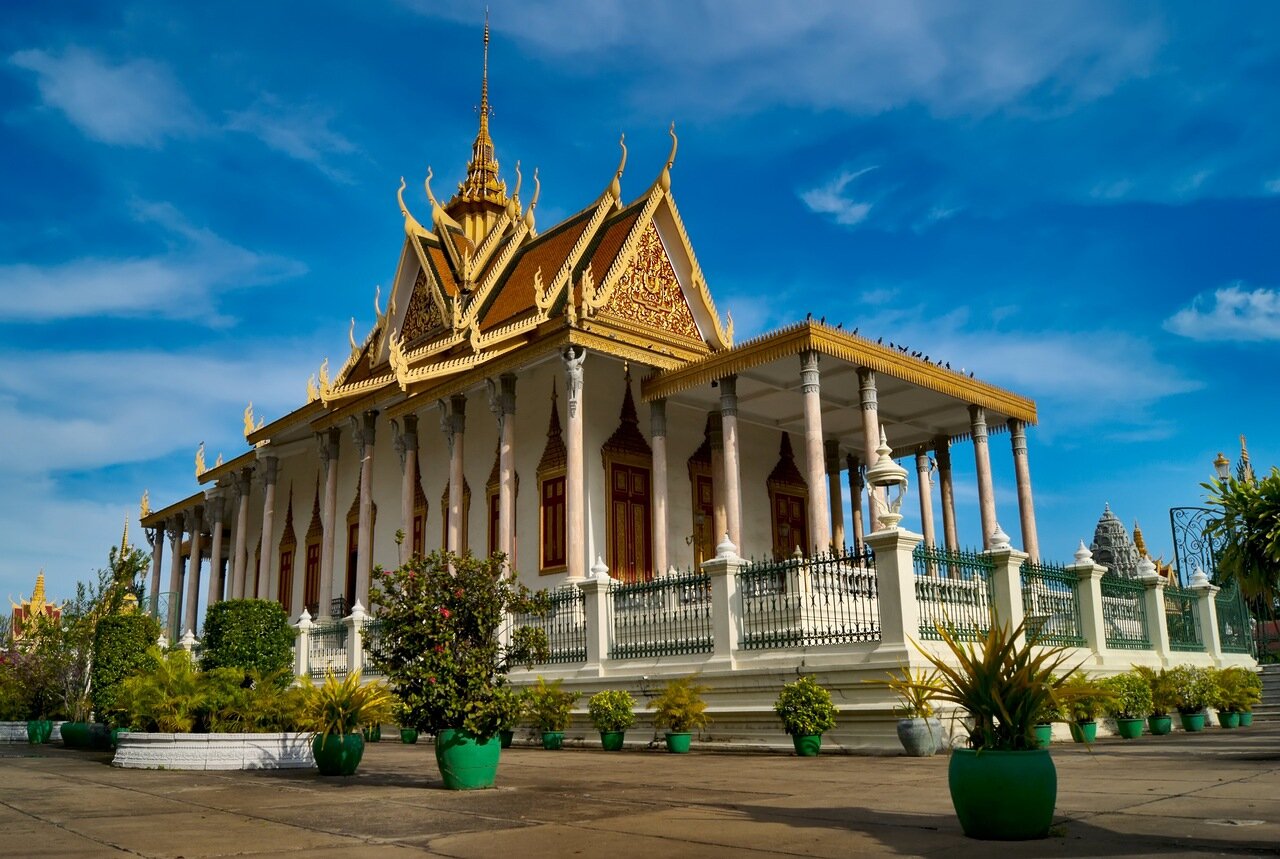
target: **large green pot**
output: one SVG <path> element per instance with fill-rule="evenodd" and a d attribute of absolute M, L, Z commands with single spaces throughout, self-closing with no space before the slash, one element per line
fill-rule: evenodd
<path fill-rule="evenodd" d="M 88 748 L 100 751 L 109 751 L 115 749 L 115 730 L 105 724 L 99 723 L 94 723 L 87 726 L 88 742 Z"/>
<path fill-rule="evenodd" d="M 368 743 L 373 743 L 380 742 L 381 738 L 381 724 L 375 724 L 373 725 L 366 725 L 362 730 L 364 740 Z"/>
<path fill-rule="evenodd" d="M 821 745 L 821 735 L 806 735 L 792 734 L 794 748 L 797 756 L 816 756 L 819 754 Z"/>
<path fill-rule="evenodd" d="M 477 738 L 462 729 L 442 729 L 435 736 L 435 757 L 446 788 L 452 790 L 466 790 L 490 788 L 495 784 L 501 745 L 499 737 Z"/>
<path fill-rule="evenodd" d="M 1088 721 L 1072 722 L 1069 725 L 1071 735 L 1074 742 L 1087 744 L 1092 743 L 1096 740 L 1097 724 L 1093 719 Z"/>
<path fill-rule="evenodd" d="M 405 744 L 416 744 L 418 739 L 418 732 L 416 729 L 400 727 L 400 734 L 401 742 Z"/>
<path fill-rule="evenodd" d="M 52 731 L 52 721 L 45 719 L 27 720 L 27 734 L 29 743 L 35 745 L 43 744 L 48 742 Z"/>
<path fill-rule="evenodd" d="M 608 751 L 618 751 L 622 750 L 624 745 L 625 731 L 601 731 L 600 734 L 603 750 Z"/>
<path fill-rule="evenodd" d="M 564 731 L 542 731 L 542 740 L 543 748 L 547 750 L 558 750 L 563 747 Z"/>
<path fill-rule="evenodd" d="M 1240 712 L 1240 727 L 1248 727 L 1252 725 L 1253 721 L 1253 713 L 1250 711 Z"/>
<path fill-rule="evenodd" d="M 949 784 L 952 801 L 964 833 L 969 837 L 987 840 L 1026 840 L 1046 837 L 1052 822 L 1056 799 L 1056 770 L 1048 750 L 1007 751 L 955 749 L 949 763 Z"/>
<path fill-rule="evenodd" d="M 503 729 L 499 731 L 500 748 L 505 749 L 510 748 L 512 744 L 514 736 L 514 730 L 508 729 Z"/>
<path fill-rule="evenodd" d="M 1038 748 L 1043 749 L 1049 748 L 1052 742 L 1053 731 L 1053 727 L 1052 723 L 1036 724 L 1034 728 Z"/>
<path fill-rule="evenodd" d="M 1241 713 L 1237 711 L 1218 711 L 1217 717 L 1221 728 L 1226 729 L 1231 729 L 1239 727 L 1241 723 Z"/>
<path fill-rule="evenodd" d="M 1134 739 L 1138 738 L 1142 735 L 1143 725 L 1143 719 L 1139 718 L 1129 719 L 1121 718 L 1117 718 L 1116 722 L 1118 735 L 1125 739 Z"/>
<path fill-rule="evenodd" d="M 348 776 L 354 774 L 361 760 L 365 745 L 363 737 L 358 733 L 351 733 L 344 735 L 317 736 L 312 740 L 313 753 L 320 775 L 329 776 Z"/>
<path fill-rule="evenodd" d="M 62 724 L 61 735 L 64 746 L 73 749 L 88 749 L 90 744 L 90 725 L 86 722 L 75 722 L 69 721 Z"/>
<path fill-rule="evenodd" d="M 1204 730 L 1205 726 L 1205 714 L 1202 712 L 1186 714 L 1186 713 L 1180 714 L 1180 720 L 1184 731 L 1191 732 L 1199 732 Z"/>
<path fill-rule="evenodd" d="M 1156 736 L 1166 735 L 1170 733 L 1172 729 L 1172 717 L 1168 715 L 1150 715 L 1147 720 L 1150 733 Z"/>
<path fill-rule="evenodd" d="M 680 754 L 689 753 L 691 744 L 691 733 L 687 732 L 666 732 L 665 737 L 666 745 L 669 752 Z"/>

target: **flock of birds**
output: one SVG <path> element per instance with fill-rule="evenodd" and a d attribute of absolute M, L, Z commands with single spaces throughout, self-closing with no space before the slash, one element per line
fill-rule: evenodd
<path fill-rule="evenodd" d="M 879 345 L 887 345 L 889 349 L 894 349 L 913 358 L 921 360 L 952 371 L 951 364 L 940 359 L 935 361 L 928 355 L 918 350 L 911 350 L 906 346 L 895 344 L 891 341 L 886 344 L 883 337 L 879 337 L 875 342 Z M 854 335 L 858 335 L 860 328 L 856 327 L 850 332 Z M 976 374 L 972 371 L 967 371 L 968 378 L 974 378 Z M 820 324 L 826 324 L 825 315 L 818 319 Z M 813 316 L 811 312 L 806 316 L 807 321 L 813 321 Z M 836 324 L 836 330 L 842 330 L 843 322 Z M 958 372 L 963 375 L 967 372 L 962 366 Z"/>

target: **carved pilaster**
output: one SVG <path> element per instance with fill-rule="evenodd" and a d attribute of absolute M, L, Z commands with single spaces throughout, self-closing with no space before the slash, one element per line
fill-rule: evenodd
<path fill-rule="evenodd" d="M 801 372 L 802 392 L 808 394 L 819 392 L 820 384 L 819 364 L 820 356 L 818 352 L 811 350 L 806 350 L 800 354 L 801 366 Z"/>
<path fill-rule="evenodd" d="M 985 409 L 977 405 L 972 405 L 968 407 L 971 420 L 971 432 L 972 440 L 975 445 L 984 445 L 988 443 L 988 430 L 985 415 Z"/>
<path fill-rule="evenodd" d="M 259 474 L 264 488 L 275 484 L 277 480 L 278 468 L 278 458 L 273 455 L 266 455 L 259 458 Z"/>
<path fill-rule="evenodd" d="M 737 375 L 731 375 L 719 380 L 720 396 L 720 410 L 723 417 L 736 417 L 738 413 L 738 400 L 736 388 Z"/>
<path fill-rule="evenodd" d="M 368 449 L 372 448 L 375 442 L 376 418 L 379 413 L 375 410 L 367 410 L 360 417 L 353 416 L 349 419 L 352 430 L 352 438 L 359 456 L 363 460 Z"/>

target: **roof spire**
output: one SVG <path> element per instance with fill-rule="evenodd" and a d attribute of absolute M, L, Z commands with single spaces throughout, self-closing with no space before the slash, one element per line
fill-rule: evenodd
<path fill-rule="evenodd" d="M 483 133 L 487 131 L 489 110 L 488 97 L 488 82 L 487 77 L 489 40 L 490 36 L 489 15 L 488 9 L 486 6 L 483 45 L 482 96 L 479 109 L 480 119 L 480 126 Z"/>
<path fill-rule="evenodd" d="M 466 235 L 474 244 L 479 245 L 502 213 L 506 210 L 509 202 L 506 183 L 500 179 L 494 144 L 489 132 L 489 121 L 492 111 L 489 101 L 488 84 L 488 53 L 490 34 L 488 15 L 486 10 L 483 50 L 481 101 L 477 108 L 479 124 L 465 178 L 458 186 L 457 191 L 444 208 L 453 217 L 459 220 Z"/>

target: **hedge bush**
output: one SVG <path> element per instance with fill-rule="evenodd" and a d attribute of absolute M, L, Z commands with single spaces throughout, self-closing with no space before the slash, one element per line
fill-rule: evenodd
<path fill-rule="evenodd" d="M 206 671 L 218 668 L 238 668 L 247 671 L 257 670 L 263 676 L 279 674 L 292 666 L 295 633 L 282 606 L 275 602 L 256 599 L 236 599 L 216 603 L 208 608 L 205 619 L 201 668 Z"/>
<path fill-rule="evenodd" d="M 133 673 L 155 670 L 155 660 L 147 651 L 155 644 L 161 633 L 160 623 L 151 616 L 138 613 L 102 617 L 98 620 L 94 636 L 91 672 L 90 694 L 97 719 L 103 722 L 116 706 L 116 699 L 122 682 Z"/>

